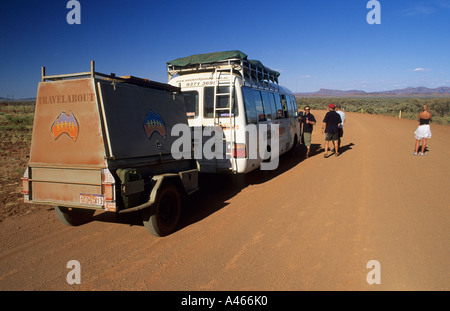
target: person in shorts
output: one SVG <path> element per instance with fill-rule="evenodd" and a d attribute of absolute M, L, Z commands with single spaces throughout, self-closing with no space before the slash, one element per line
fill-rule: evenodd
<path fill-rule="evenodd" d="M 325 140 L 325 152 L 324 157 L 328 159 L 328 146 L 330 141 L 332 141 L 334 145 L 335 151 L 335 157 L 339 156 L 338 143 L 339 138 L 338 131 L 339 126 L 342 122 L 340 115 L 335 111 L 335 105 L 330 103 L 329 110 L 326 114 L 323 120 L 322 133 L 323 135 L 324 131 L 326 135 Z"/>
<path fill-rule="evenodd" d="M 309 158 L 310 154 L 311 143 L 311 139 L 313 128 L 313 127 L 316 123 L 316 120 L 314 116 L 310 112 L 310 106 L 307 106 L 303 109 L 305 110 L 304 114 L 300 117 L 300 119 L 302 126 L 302 139 L 305 146 L 307 147 L 306 158 Z"/>

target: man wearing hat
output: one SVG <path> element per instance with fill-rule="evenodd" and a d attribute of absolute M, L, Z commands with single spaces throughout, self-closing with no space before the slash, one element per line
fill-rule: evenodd
<path fill-rule="evenodd" d="M 326 114 L 323 120 L 322 133 L 326 132 L 325 143 L 325 152 L 324 157 L 328 159 L 328 146 L 330 141 L 332 141 L 334 145 L 335 155 L 336 157 L 339 156 L 338 143 L 339 136 L 338 135 L 338 129 L 342 122 L 340 115 L 335 111 L 335 105 L 330 103 L 329 110 Z"/>

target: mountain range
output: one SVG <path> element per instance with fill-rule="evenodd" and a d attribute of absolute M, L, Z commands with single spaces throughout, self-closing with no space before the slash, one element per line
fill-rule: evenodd
<path fill-rule="evenodd" d="M 14 99 L 2 97 L 0 97 L 0 101 L 29 101 L 36 100 L 36 98 L 26 98 Z"/>
<path fill-rule="evenodd" d="M 371 92 L 367 92 L 359 90 L 350 90 L 346 91 L 326 89 L 321 89 L 315 92 L 301 93 L 297 93 L 294 95 L 303 96 L 332 96 L 336 97 L 345 96 L 413 96 L 448 95 L 450 96 L 450 87 L 439 87 L 434 89 L 425 87 L 407 87 L 409 88 L 391 90 L 387 91 Z"/>
<path fill-rule="evenodd" d="M 298 96 L 323 97 L 329 96 L 334 97 L 377 96 L 406 96 L 404 97 L 413 96 L 450 96 L 450 87 L 426 88 L 428 87 L 408 87 L 408 88 L 374 92 L 367 92 L 360 90 L 347 90 L 347 91 L 327 89 L 321 89 L 318 91 L 314 92 L 294 93 Z M 16 99 L 17 101 L 24 100 L 35 100 L 35 98 L 26 98 L 22 99 Z M 11 100 L 0 96 L 0 101 L 4 101 Z"/>

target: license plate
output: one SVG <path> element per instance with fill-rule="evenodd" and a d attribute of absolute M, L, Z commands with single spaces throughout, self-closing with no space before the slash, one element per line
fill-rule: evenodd
<path fill-rule="evenodd" d="M 104 199 L 102 195 L 94 194 L 88 194 L 80 193 L 80 203 L 84 204 L 95 205 L 103 205 Z"/>

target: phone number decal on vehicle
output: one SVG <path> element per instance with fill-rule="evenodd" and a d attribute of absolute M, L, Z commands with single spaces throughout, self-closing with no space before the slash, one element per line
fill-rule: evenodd
<path fill-rule="evenodd" d="M 190 82 L 186 82 L 181 85 L 185 87 L 202 86 L 212 86 L 214 85 L 214 81 L 192 81 Z"/>
<path fill-rule="evenodd" d="M 90 194 L 80 193 L 80 202 L 81 204 L 98 205 L 103 205 L 104 201 L 104 199 L 102 195 L 94 194 Z"/>

